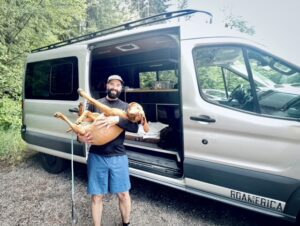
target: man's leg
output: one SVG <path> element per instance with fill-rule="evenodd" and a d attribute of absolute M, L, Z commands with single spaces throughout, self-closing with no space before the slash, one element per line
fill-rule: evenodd
<path fill-rule="evenodd" d="M 123 223 L 128 223 L 130 222 L 131 204 L 131 199 L 128 191 L 126 192 L 124 192 L 118 193 L 119 203 L 119 207 L 121 214 Z"/>
<path fill-rule="evenodd" d="M 103 195 L 92 195 L 92 214 L 94 225 L 95 226 L 99 226 L 101 225 L 101 221 L 103 206 Z"/>
<path fill-rule="evenodd" d="M 92 213 L 93 221 L 95 226 L 100 226 L 101 222 L 102 213 L 103 205 L 103 196 L 108 193 L 108 167 L 105 160 L 105 157 L 100 156 L 96 154 L 90 153 L 89 154 L 87 163 L 88 179 L 88 183 L 87 190 L 90 195 L 91 193 L 91 201 Z"/>
<path fill-rule="evenodd" d="M 111 193 L 115 193 L 118 195 L 119 203 L 119 207 L 124 225 L 128 224 L 130 220 L 131 206 L 131 199 L 129 193 L 129 191 L 131 187 L 129 175 L 128 158 L 125 154 L 124 156 L 116 156 L 111 158 L 110 179 L 110 191 Z"/>

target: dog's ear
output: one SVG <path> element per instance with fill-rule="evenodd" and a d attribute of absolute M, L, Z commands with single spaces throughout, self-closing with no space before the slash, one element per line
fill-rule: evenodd
<path fill-rule="evenodd" d="M 146 118 L 145 113 L 142 117 L 141 123 L 143 126 L 144 131 L 147 132 L 150 130 L 149 125 Z"/>
<path fill-rule="evenodd" d="M 78 106 L 78 116 L 81 116 L 83 114 L 84 110 L 84 106 L 83 102 L 80 102 Z"/>

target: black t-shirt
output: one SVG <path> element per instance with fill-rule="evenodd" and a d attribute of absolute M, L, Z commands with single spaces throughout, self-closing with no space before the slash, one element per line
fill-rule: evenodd
<path fill-rule="evenodd" d="M 136 133 L 138 130 L 138 124 L 132 122 L 127 119 L 120 117 L 120 121 L 117 125 L 124 130 L 119 136 L 110 142 L 106 144 L 102 145 L 92 145 L 90 148 L 89 152 L 103 156 L 116 156 L 125 155 L 126 151 L 124 145 L 123 145 L 125 137 L 125 130 L 127 131 Z M 98 100 L 98 101 L 112 108 L 117 108 L 126 111 L 128 107 L 128 104 L 119 99 L 112 101 L 109 100 L 105 97 Z M 88 104 L 88 110 L 92 112 L 96 112 L 101 113 L 101 111 L 95 107 L 96 106 L 90 104 L 89 106 Z"/>

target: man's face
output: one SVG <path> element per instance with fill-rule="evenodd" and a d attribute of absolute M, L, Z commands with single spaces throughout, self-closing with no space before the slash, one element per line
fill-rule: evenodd
<path fill-rule="evenodd" d="M 121 81 L 117 80 L 112 80 L 108 82 L 106 87 L 107 89 L 107 94 L 110 99 L 116 99 L 120 96 L 122 89 L 122 85 Z"/>

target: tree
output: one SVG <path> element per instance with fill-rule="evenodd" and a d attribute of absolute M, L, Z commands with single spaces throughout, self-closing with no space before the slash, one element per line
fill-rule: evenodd
<path fill-rule="evenodd" d="M 249 25 L 247 21 L 240 16 L 236 16 L 232 14 L 231 14 L 227 16 L 226 17 L 224 21 L 225 23 L 225 27 L 227 27 L 231 29 L 235 29 L 243 33 L 246 33 L 250 35 L 254 35 L 255 34 L 255 30 L 253 26 Z"/>
<path fill-rule="evenodd" d="M 0 121 L 0 126 L 7 128 L 14 123 L 19 124 L 21 113 L 20 104 L 22 85 L 22 79 L 24 72 L 25 55 L 32 49 L 43 46 L 59 41 L 72 35 L 78 33 L 79 23 L 85 16 L 85 3 L 79 0 L 64 0 L 63 2 L 59 0 L 2 0 L 0 6 L 0 110 L 1 114 Z M 9 126 L 6 122 L 10 122 Z"/>
<path fill-rule="evenodd" d="M 56 42 L 68 37 L 73 33 L 77 33 L 79 21 L 81 20 L 85 14 L 85 5 L 79 0 L 66 0 L 62 2 L 58 0 L 41 0 L 37 1 L 33 0 L 5 0 L 0 6 L 0 79 L 0 95 L 6 95 L 17 100 L 21 93 L 21 84 L 23 71 L 23 67 L 26 54 L 32 49 Z"/>
<path fill-rule="evenodd" d="M 86 21 L 85 32 L 88 33 L 104 29 L 121 24 L 126 22 L 143 18 L 160 13 L 167 11 L 169 0 L 110 0 L 108 5 L 106 0 L 87 0 L 87 14 Z"/>
<path fill-rule="evenodd" d="M 169 4 L 168 5 L 169 0 L 126 0 L 128 3 L 130 7 L 130 12 L 138 12 L 140 18 L 142 18 L 149 17 L 149 16 L 161 13 L 166 12 L 167 8 L 168 8 Z"/>
<path fill-rule="evenodd" d="M 188 0 L 178 0 L 177 3 L 177 9 L 180 10 L 184 9 L 188 7 Z"/>
<path fill-rule="evenodd" d="M 125 2 L 127 1 L 121 0 L 110 0 L 108 5 L 108 1 L 104 0 L 87 0 L 87 13 L 85 23 L 85 33 L 95 32 L 101 30 L 124 23 L 130 20 L 135 19 L 138 17 L 137 13 L 129 13 L 129 6 Z"/>

